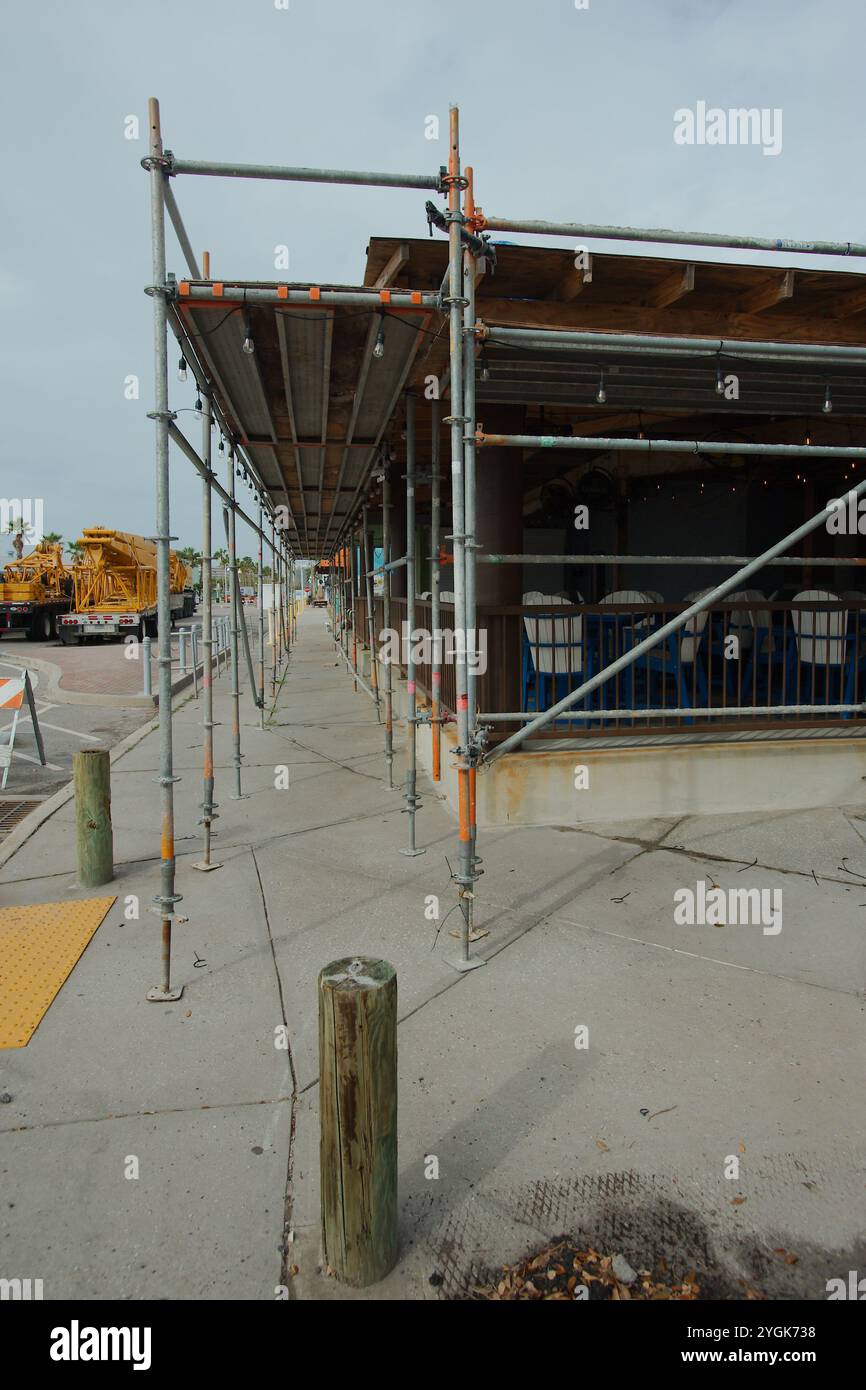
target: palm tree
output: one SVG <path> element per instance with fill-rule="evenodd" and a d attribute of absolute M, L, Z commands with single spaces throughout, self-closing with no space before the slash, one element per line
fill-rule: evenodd
<path fill-rule="evenodd" d="M 213 551 L 212 562 L 222 570 L 222 574 L 220 577 L 221 586 L 224 594 L 227 587 L 227 580 L 226 569 L 230 559 L 228 551 L 224 548 L 220 548 Z"/>

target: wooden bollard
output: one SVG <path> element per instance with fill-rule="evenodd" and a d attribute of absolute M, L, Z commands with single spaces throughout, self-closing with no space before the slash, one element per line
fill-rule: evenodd
<path fill-rule="evenodd" d="M 109 882 L 114 878 L 110 780 L 110 757 L 107 749 L 93 749 L 73 753 L 74 792 L 76 811 L 76 830 L 79 879 L 82 886 L 95 887 Z"/>
<path fill-rule="evenodd" d="M 383 1280 L 397 1260 L 397 984 L 395 969 L 386 961 L 368 958 L 345 958 L 328 965 L 319 975 L 319 1047 L 321 1134 L 320 1147 L 322 1236 L 325 1260 L 339 1280 L 358 1288 Z"/>

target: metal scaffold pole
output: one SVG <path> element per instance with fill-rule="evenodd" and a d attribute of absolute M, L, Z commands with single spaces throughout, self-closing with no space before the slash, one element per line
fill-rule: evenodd
<path fill-rule="evenodd" d="M 265 688 L 265 630 L 264 607 L 264 545 L 262 533 L 263 509 L 260 502 L 258 511 L 259 525 L 257 560 L 257 588 L 259 655 L 258 670 L 258 686 L 260 717 L 260 728 L 264 728 L 265 717 L 264 710 Z"/>
<path fill-rule="evenodd" d="M 450 391 L 451 412 L 447 421 L 451 434 L 452 515 L 456 643 L 455 664 L 458 739 L 457 756 L 459 836 L 459 865 L 452 877 L 457 886 L 462 921 L 460 955 L 452 963 L 458 970 L 466 971 L 484 964 L 483 959 L 470 957 L 470 948 L 473 926 L 473 889 L 475 880 L 471 830 L 471 780 L 472 756 L 469 733 L 466 634 L 464 434 L 465 430 L 463 387 L 464 349 L 463 345 L 462 232 L 464 220 L 461 204 L 461 191 L 466 182 L 460 171 L 458 110 L 450 108 L 450 142 L 448 174 L 444 181 L 448 190 L 449 267 L 447 304 L 449 309 Z"/>
<path fill-rule="evenodd" d="M 210 389 L 201 389 L 202 409 L 202 460 L 208 473 L 202 476 L 202 548 L 201 571 L 202 599 L 202 640 L 203 658 L 202 681 L 203 694 L 202 709 L 203 741 L 203 791 L 201 823 L 203 827 L 203 858 L 191 866 L 205 873 L 223 866 L 211 861 L 212 822 L 218 818 L 214 799 L 213 680 L 212 670 L 213 652 L 212 535 L 212 406 Z"/>
<path fill-rule="evenodd" d="M 416 814 L 421 802 L 417 794 L 417 717 L 416 670 L 414 657 L 416 606 L 416 403 L 414 394 L 410 390 L 405 397 L 406 419 L 406 526 L 407 642 L 406 662 L 407 676 L 407 752 L 404 796 L 409 827 L 409 846 L 400 852 L 408 856 L 417 856 L 427 851 L 416 846 Z"/>
<path fill-rule="evenodd" d="M 234 445 L 230 442 L 227 461 L 230 503 L 228 514 L 229 567 L 231 576 L 230 587 L 231 681 L 233 762 L 235 770 L 235 790 L 231 799 L 242 799 L 241 770 L 242 759 L 240 729 L 239 627 L 240 617 L 238 610 L 239 589 L 237 571 L 235 500 L 235 458 Z"/>
<path fill-rule="evenodd" d="M 352 659 L 351 664 L 353 675 L 353 692 L 358 694 L 357 665 L 357 642 L 356 609 L 355 605 L 356 599 L 357 581 L 356 570 L 357 566 L 356 555 L 355 532 L 353 525 L 348 531 L 347 540 L 350 580 L 350 609 L 352 620 Z"/>
<path fill-rule="evenodd" d="M 271 658 L 272 698 L 276 698 L 277 672 L 278 661 L 277 634 L 276 586 L 278 573 L 275 523 L 272 517 L 271 524 L 271 552 L 272 556 L 271 567 Z"/>
<path fill-rule="evenodd" d="M 475 440 L 476 416 L 476 345 L 475 341 L 476 259 L 471 249 L 464 247 L 463 258 L 464 397 L 463 412 L 465 419 L 464 442 L 464 486 L 465 504 L 464 531 L 466 603 L 465 643 L 467 654 L 468 729 L 471 749 L 470 784 L 470 828 L 473 875 L 478 876 L 476 798 L 477 760 L 477 703 L 476 694 L 478 659 L 477 609 L 476 598 L 476 451 Z M 475 212 L 472 190 L 472 169 L 467 167 L 467 217 Z"/>
<path fill-rule="evenodd" d="M 440 414 L 440 403 L 437 396 L 431 402 L 431 612 L 432 638 L 431 665 L 431 722 L 432 778 L 435 783 L 441 780 L 441 676 L 442 654 L 441 613 L 441 571 L 440 564 L 441 530 Z"/>
<path fill-rule="evenodd" d="M 376 710 L 377 721 L 381 723 L 381 706 L 378 682 L 378 665 L 374 639 L 373 578 L 371 572 L 371 554 L 368 509 L 366 502 L 362 508 L 363 566 L 365 581 L 366 617 L 367 634 L 370 657 L 370 675 Z"/>
<path fill-rule="evenodd" d="M 164 162 L 158 101 L 152 97 L 148 104 L 150 139 L 148 163 L 151 193 L 152 281 L 150 289 L 153 304 L 155 407 L 150 416 L 155 422 L 156 520 L 159 668 L 159 725 L 161 812 L 161 891 L 154 904 L 161 921 L 161 984 L 147 992 L 147 999 L 154 1002 L 177 1001 L 184 988 L 171 988 L 171 938 L 175 907 L 182 897 L 175 892 L 175 868 L 172 721 L 172 675 L 170 568 L 169 420 L 167 346 L 167 302 L 164 199 Z"/>
<path fill-rule="evenodd" d="M 390 654 L 391 640 L 391 571 L 388 567 L 391 559 L 391 493 L 388 461 L 384 459 L 382 483 L 383 549 L 383 624 L 385 639 L 384 674 L 385 722 L 385 753 L 387 788 L 394 790 L 393 765 L 393 686 L 392 663 Z"/>

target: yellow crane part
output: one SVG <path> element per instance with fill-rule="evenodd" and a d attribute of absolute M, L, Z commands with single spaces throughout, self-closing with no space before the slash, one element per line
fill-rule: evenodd
<path fill-rule="evenodd" d="M 155 542 L 146 538 L 101 527 L 85 528 L 78 544 L 83 559 L 74 567 L 74 609 L 79 613 L 97 610 L 116 612 L 139 612 L 153 607 L 157 600 L 157 550 Z M 189 581 L 189 569 L 172 550 L 170 556 L 171 593 L 183 592 Z"/>
<path fill-rule="evenodd" d="M 62 545 L 41 540 L 33 550 L 19 560 L 7 564 L 0 573 L 0 602 L 15 602 L 46 603 L 63 599 L 70 593 L 72 585 L 72 574 L 65 567 L 62 556 Z"/>

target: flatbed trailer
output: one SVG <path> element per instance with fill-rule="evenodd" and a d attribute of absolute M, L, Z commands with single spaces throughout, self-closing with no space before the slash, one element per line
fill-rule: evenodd
<path fill-rule="evenodd" d="M 0 637 L 11 631 L 24 631 L 29 640 L 51 640 L 56 634 L 61 617 L 68 612 L 72 601 L 73 577 L 63 564 L 61 545 L 42 541 L 27 555 L 0 569 Z"/>
<path fill-rule="evenodd" d="M 95 526 L 84 531 L 80 544 L 84 559 L 74 569 L 74 602 L 70 611 L 60 618 L 59 634 L 63 643 L 94 637 L 135 637 L 156 636 L 158 629 L 156 546 L 152 540 Z M 195 595 L 189 584 L 189 570 L 174 552 L 170 552 L 171 594 L 171 622 L 194 613 Z"/>

